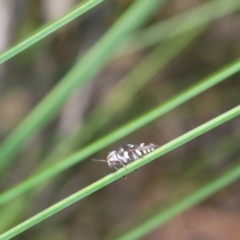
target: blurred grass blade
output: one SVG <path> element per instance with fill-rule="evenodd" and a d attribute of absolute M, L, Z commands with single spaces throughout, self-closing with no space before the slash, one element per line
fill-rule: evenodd
<path fill-rule="evenodd" d="M 197 95 L 203 92 L 216 84 L 224 80 L 228 77 L 240 70 L 240 62 L 239 60 L 229 65 L 220 71 L 203 80 L 199 82 L 182 93 L 171 99 L 148 113 L 147 113 L 112 133 L 104 137 L 90 145 L 75 153 L 49 168 L 42 172 L 33 176 L 16 186 L 11 189 L 0 195 L 0 205 L 1 205 L 16 197 L 20 195 L 28 190 L 37 186 L 42 182 L 52 177 L 79 162 L 112 143 L 136 130 L 141 127 L 152 121 L 185 102 Z"/>
<path fill-rule="evenodd" d="M 166 144 L 162 146 L 158 149 L 150 153 L 143 158 L 128 165 L 126 169 L 122 169 L 103 178 L 72 195 L 57 203 L 25 221 L 1 235 L 0 234 L 0 239 L 7 239 L 11 238 L 58 212 L 79 200 L 102 188 L 107 185 L 128 173 L 135 170 L 144 165 L 170 151 L 199 136 L 208 131 L 239 115 L 240 115 L 240 105 L 223 114 L 196 128 L 181 136 Z M 237 179 L 240 175 L 240 166 L 236 172 L 236 169 L 225 177 L 221 177 L 219 181 L 212 186 L 206 188 L 194 194 L 190 199 L 188 198 L 180 204 L 180 208 L 177 208 L 178 212 L 174 207 L 171 213 L 174 217 L 174 214 L 178 213 L 179 209 L 184 210 L 203 199 L 203 196 L 209 196 L 213 192 L 215 192 L 230 183 Z M 169 217 L 168 214 L 165 218 Z M 128 237 L 123 239 L 129 239 Z"/>
<path fill-rule="evenodd" d="M 124 14 L 112 27 L 96 45 L 79 61 L 57 85 L 34 109 L 11 134 L 0 147 L 0 173 L 10 162 L 11 158 L 13 158 L 21 148 L 24 142 L 38 130 L 42 128 L 57 112 L 71 94 L 84 83 L 97 74 L 113 54 L 126 36 L 146 21 L 157 8 L 159 4 L 164 2 L 164 0 L 154 0 L 148 1 L 142 0 L 138 0 L 131 5 Z"/>
<path fill-rule="evenodd" d="M 205 186 L 199 189 L 182 200 L 151 218 L 147 220 L 130 231 L 118 238 L 116 237 L 113 239 L 120 240 L 126 240 L 124 239 L 132 240 L 139 239 L 143 237 L 157 228 L 161 226 L 165 223 L 169 221 L 180 214 L 196 205 L 214 194 L 220 190 L 231 184 L 240 178 L 240 164 L 233 168 L 216 179 L 209 183 Z"/>
<path fill-rule="evenodd" d="M 177 39 L 170 40 L 165 43 L 161 43 L 155 48 L 126 76 L 122 78 L 121 82 L 114 87 L 98 104 L 94 110 L 88 114 L 86 121 L 75 129 L 72 134 L 61 140 L 61 141 L 43 162 L 44 167 L 48 166 L 58 159 L 59 156 L 64 157 L 71 151 L 75 150 L 77 146 L 82 145 L 91 139 L 101 127 L 106 126 L 114 117 L 121 116 L 129 103 L 136 95 L 139 90 L 144 87 L 145 84 L 160 71 L 175 57 L 192 41 L 203 32 L 203 28 L 201 28 L 184 35 Z M 102 115 L 109 116 L 105 118 L 101 117 Z M 122 95 L 124 92 L 124 98 Z"/>
<path fill-rule="evenodd" d="M 79 4 L 72 10 L 68 13 L 62 17 L 57 20 L 45 25 L 39 30 L 31 36 L 27 38 L 0 55 L 0 64 L 4 62 L 19 53 L 32 45 L 47 36 L 63 26 L 89 10 L 95 6 L 103 1 L 104 0 L 91 0 L 87 1 L 84 1 Z"/>
<path fill-rule="evenodd" d="M 202 5 L 196 8 L 189 10 L 167 20 L 163 24 L 159 23 L 153 25 L 140 32 L 133 35 L 128 39 L 123 47 L 119 52 L 119 56 L 126 55 L 133 52 L 150 46 L 158 42 L 178 35 L 208 23 L 212 21 L 230 13 L 235 12 L 240 9 L 240 1 L 231 0 L 227 1 L 223 0 L 215 0 L 213 1 L 209 1 Z M 174 30 L 169 33 L 169 29 Z"/>
<path fill-rule="evenodd" d="M 42 171 L 57 161 L 59 157 L 64 158 L 71 152 L 77 149 L 77 144 L 85 142 L 93 133 L 100 129 L 104 122 L 101 117 L 103 112 L 109 118 L 104 118 L 108 122 L 112 119 L 111 116 L 122 113 L 126 107 L 127 103 L 126 98 L 130 102 L 134 97 L 138 89 L 143 87 L 156 73 L 160 71 L 190 43 L 206 29 L 206 26 L 205 26 L 185 34 L 178 39 L 176 45 L 176 39 L 174 38 L 163 44 L 161 43 L 155 48 L 125 77 L 121 81 L 117 86 L 113 88 L 106 98 L 103 99 L 93 111 L 83 124 L 80 124 L 72 133 L 60 140 L 60 142 L 50 153 L 47 157 L 42 160 L 40 165 L 38 165 L 36 170 L 30 175 L 33 175 Z M 27 195 L 24 194 L 17 198 L 8 205 L 15 210 L 10 214 L 4 214 L 4 211 L 0 211 L 0 222 L 4 222 L 4 224 L 0 225 L 0 232 L 4 232 L 16 224 L 25 210 L 25 208 L 31 205 L 33 197 L 28 196 L 31 194 L 35 196 L 46 188 L 51 180 L 49 180 L 41 184 L 36 188 L 31 189 Z M 114 115 L 111 106 L 113 107 L 113 102 L 108 101 L 108 105 L 104 104 L 108 98 L 109 99 L 114 95 L 120 97 L 120 92 L 124 92 L 125 97 L 121 104 L 114 107 Z M 87 136 L 84 139 L 80 136 Z M 148 74 L 142 74 L 146 72 Z M 101 108 L 102 112 L 99 112 Z"/>
<path fill-rule="evenodd" d="M 141 46 L 147 46 L 148 44 L 144 45 L 144 39 L 153 39 L 157 36 L 153 43 L 161 41 L 155 49 L 147 56 L 125 77 L 121 81 L 117 86 L 112 89 L 87 118 L 85 123 L 77 127 L 72 134 L 63 139 L 47 158 L 44 164 L 45 166 L 53 162 L 61 156 L 64 156 L 72 150 L 88 141 L 97 130 L 98 129 L 112 120 L 111 116 L 121 115 L 126 106 L 136 94 L 138 90 L 146 84 L 148 80 L 163 68 L 188 44 L 214 20 L 220 17 L 236 11 L 240 8 L 240 4 L 235 1 L 229 1 L 225 7 L 226 3 L 225 1 L 211 1 L 195 8 L 179 14 L 161 22 L 146 28 L 138 33 L 133 35 L 133 39 L 137 37 L 138 41 L 134 40 L 134 44 L 127 46 L 128 50 L 124 54 L 129 54 L 141 41 Z M 212 9 L 219 9 L 219 11 L 215 11 L 212 15 Z M 108 116 L 108 118 L 101 118 L 102 114 Z M 179 23 L 181 23 L 181 27 L 179 29 Z M 124 91 L 124 97 L 121 96 Z M 80 137 L 84 135 L 84 138 Z M 123 50 L 122 48 L 120 55 Z"/>
<path fill-rule="evenodd" d="M 26 209 L 30 206 L 28 205 L 26 200 L 27 200 L 29 196 L 29 194 L 25 194 L 23 198 L 22 196 L 11 202 L 9 206 L 8 204 L 8 207 L 2 207 L 0 210 L 1 216 L 0 233 L 5 231 L 11 227 L 15 225 L 20 221 L 21 217 L 23 214 L 25 209 Z M 13 219 L 12 216 L 15 216 Z"/>
<path fill-rule="evenodd" d="M 186 179 L 187 177 L 187 182 L 191 182 L 198 178 L 206 169 L 206 168 L 211 166 L 215 163 L 220 164 L 224 162 L 227 163 L 223 159 L 227 159 L 229 152 L 231 152 L 232 156 L 236 156 L 239 149 L 239 133 L 240 128 L 236 129 L 232 129 L 232 132 L 227 137 L 219 138 L 220 139 L 212 144 L 214 144 L 213 149 L 211 144 L 210 148 L 203 149 L 205 153 L 201 153 L 201 157 L 195 157 L 193 166 L 188 166 L 188 168 L 184 170 L 184 175 L 182 175 L 178 178 L 177 185 L 173 188 L 181 189 L 177 186 L 186 184 Z M 154 211 L 155 214 L 150 217 L 149 213 L 153 211 L 152 205 L 148 206 L 147 209 L 142 209 L 142 212 L 140 212 L 141 218 L 145 220 L 140 223 L 139 220 L 139 214 L 137 213 L 130 218 L 123 222 L 122 226 L 117 225 L 117 228 L 110 232 L 103 238 L 104 240 L 117 239 L 123 239 L 126 235 L 130 237 L 130 239 L 138 234 L 142 234 L 137 230 L 140 229 L 145 228 L 142 236 L 153 230 L 148 228 L 150 224 L 146 224 L 146 229 L 145 227 L 145 223 L 150 221 L 154 224 L 153 217 L 157 221 L 154 226 L 160 227 L 165 221 L 159 224 L 159 220 L 162 216 L 160 214 L 166 211 L 171 211 L 171 206 L 179 203 L 179 191 L 172 192 L 172 194 L 168 195 L 166 200 L 168 203 L 168 199 L 178 199 L 173 202 L 162 208 L 157 211 Z M 224 172 L 218 173 L 218 175 L 213 174 L 208 176 L 208 180 L 204 183 L 210 183 L 219 176 L 225 174 L 226 170 Z M 202 188 L 205 184 L 200 186 L 195 184 L 194 190 Z M 234 163 L 234 166 L 240 164 L 240 159 L 235 161 L 239 164 Z M 193 191 L 188 192 L 186 196 L 192 195 Z M 230 168 L 228 166 L 228 170 L 232 168 L 233 163 Z M 158 214 L 159 218 L 155 215 Z M 145 218 L 142 216 L 147 216 Z M 221 149 L 221 151 L 218 150 Z M 141 226 L 138 225 L 141 224 Z"/>

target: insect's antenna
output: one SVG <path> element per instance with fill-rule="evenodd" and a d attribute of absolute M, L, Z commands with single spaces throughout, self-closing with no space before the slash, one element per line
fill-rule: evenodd
<path fill-rule="evenodd" d="M 106 162 L 106 160 L 100 159 L 92 159 L 93 161 Z"/>

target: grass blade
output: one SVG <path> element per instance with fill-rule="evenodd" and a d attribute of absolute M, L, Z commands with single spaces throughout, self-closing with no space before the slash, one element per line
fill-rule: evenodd
<path fill-rule="evenodd" d="M 220 190 L 226 187 L 234 182 L 240 178 L 240 164 L 239 164 L 221 176 L 199 189 L 182 200 L 151 218 L 146 221 L 127 233 L 118 238 L 113 239 L 120 240 L 126 240 L 124 239 L 133 240 L 141 238 L 155 229 L 161 226 L 175 217 L 187 210 L 193 207 L 202 201 L 206 199 L 214 194 Z"/>
<path fill-rule="evenodd" d="M 155 151 L 150 153 L 145 157 L 128 165 L 127 169 L 122 169 L 103 178 L 72 195 L 57 203 L 13 228 L 6 232 L 0 235 L 0 239 L 8 239 L 13 237 L 27 229 L 33 226 L 54 214 L 58 212 L 79 200 L 102 188 L 107 185 L 123 176 L 128 173 L 140 167 L 170 151 L 199 136 L 208 131 L 239 115 L 240 115 L 240 105 L 223 114 L 196 128 L 183 135 L 164 145 Z M 210 193 L 208 192 L 212 192 L 212 185 L 209 189 L 209 187 L 203 191 L 198 192 L 191 197 L 190 201 L 183 201 L 177 209 L 186 209 L 190 205 L 201 200 L 201 197 Z M 238 171 L 235 170 L 233 176 L 228 174 L 227 181 L 226 179 L 219 181 L 222 184 L 217 184 L 219 190 L 222 185 L 226 186 L 227 183 L 235 180 L 240 174 L 240 169 L 237 167 Z M 173 215 L 177 212 L 175 208 L 173 208 Z"/>
<path fill-rule="evenodd" d="M 97 74 L 111 56 L 127 35 L 146 21 L 148 17 L 152 14 L 159 4 L 164 2 L 164 0 L 153 0 L 149 1 L 139 0 L 134 2 L 130 8 L 126 12 L 93 48 L 80 60 L 58 84 L 35 108 L 23 121 L 10 135 L 0 147 L 0 172 L 4 170 L 10 162 L 10 161 L 17 153 L 21 148 L 23 143 L 38 130 L 42 128 L 53 117 L 68 98 L 77 88 Z"/>
<path fill-rule="evenodd" d="M 203 26 L 201 29 L 197 29 L 179 38 L 177 46 L 170 41 L 164 44 L 160 44 L 151 52 L 125 77 L 121 81 L 118 85 L 111 90 L 111 93 L 104 98 L 93 111 L 83 124 L 80 124 L 74 132 L 60 141 L 48 155 L 42 161 L 32 175 L 40 172 L 50 166 L 52 166 L 59 157 L 63 158 L 75 150 L 76 150 L 76 143 L 83 142 L 82 136 L 90 136 L 100 128 L 100 125 L 103 126 L 103 118 L 100 117 L 100 108 L 109 118 L 106 118 L 108 124 L 110 120 L 110 116 L 113 116 L 112 104 L 104 105 L 106 99 L 110 99 L 113 95 L 121 97 L 119 93 L 124 90 L 125 94 L 125 104 L 127 104 L 126 99 L 129 96 L 128 100 L 131 101 L 134 97 L 138 88 L 143 87 L 143 85 L 150 81 L 151 77 L 161 70 L 192 41 L 203 32 Z M 28 195 L 35 196 L 38 192 L 42 192 L 49 184 L 50 180 L 38 186 L 42 186 L 40 187 L 32 189 L 28 192 L 30 194 L 24 194 L 20 197 L 10 203 L 10 208 L 14 209 L 10 215 L 2 211 L 0 215 L 0 222 L 5 223 L 0 225 L 0 233 L 4 232 L 19 222 L 18 220 L 23 212 L 32 204 L 32 198 Z M 116 107 L 118 110 L 117 115 L 122 114 L 125 105 L 124 105 L 122 101 L 121 105 L 115 105 L 114 112 L 116 114 Z M 147 70 L 148 74 L 141 74 Z M 98 121 L 93 120 L 94 115 L 96 118 Z M 136 81 L 135 87 L 130 87 L 134 85 Z M 158 64 L 154 63 L 158 62 Z M 84 139 L 85 142 L 86 137 Z"/>
<path fill-rule="evenodd" d="M 75 8 L 65 15 L 57 20 L 50 23 L 44 26 L 39 30 L 31 36 L 24 40 L 19 43 L 0 55 L 0 64 L 11 58 L 40 40 L 52 33 L 58 29 L 65 25 L 92 8 L 103 1 L 104 0 L 89 0 L 88 2 L 84 1 L 77 5 Z"/>
<path fill-rule="evenodd" d="M 177 43 L 175 39 L 169 41 L 164 44 L 160 44 L 149 54 L 134 68 L 130 71 L 128 75 L 122 78 L 121 82 L 114 87 L 109 94 L 106 95 L 98 104 L 96 108 L 88 114 L 86 121 L 82 125 L 82 123 L 75 129 L 73 133 L 64 138 L 47 157 L 43 162 L 44 167 L 51 164 L 59 158 L 59 156 L 65 156 L 76 149 L 76 145 L 83 144 L 91 139 L 97 131 L 112 121 L 112 117 L 121 116 L 129 103 L 136 95 L 140 89 L 144 87 L 147 82 L 160 71 L 192 41 L 203 31 L 203 28 L 191 32 L 191 34 L 187 34 L 178 38 Z M 108 116 L 107 118 L 102 118 L 103 115 Z M 122 93 L 124 93 L 124 98 L 122 97 Z M 86 136 L 83 139 L 82 136 Z"/>
<path fill-rule="evenodd" d="M 167 20 L 162 24 L 158 23 L 149 27 L 134 35 L 127 41 L 125 46 L 123 46 L 124 50 L 120 52 L 120 56 L 125 55 L 150 46 L 159 42 L 160 41 L 168 39 L 181 34 L 187 31 L 191 30 L 208 23 L 223 16 L 231 13 L 237 11 L 240 7 L 240 2 L 233 0 L 227 2 L 224 0 L 217 0 L 215 1 L 209 1 L 196 8 L 191 9 L 184 12 Z M 169 29 L 175 30 L 169 33 Z"/>
<path fill-rule="evenodd" d="M 30 189 L 36 186 L 40 183 L 52 177 L 79 162 L 112 143 L 118 140 L 150 122 L 162 115 L 178 106 L 206 90 L 230 76 L 240 70 L 240 62 L 239 60 L 221 70 L 207 78 L 201 81 L 177 96 L 156 108 L 147 114 L 140 117 L 119 129 L 94 143 L 79 151 L 44 171 L 31 177 L 20 184 L 0 195 L 0 205 L 1 205 L 16 197 Z"/>

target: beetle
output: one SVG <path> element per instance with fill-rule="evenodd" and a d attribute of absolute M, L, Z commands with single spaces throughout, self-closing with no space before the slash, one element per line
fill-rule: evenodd
<path fill-rule="evenodd" d="M 119 169 L 118 166 L 122 166 L 123 168 L 130 163 L 141 158 L 151 152 L 159 148 L 159 145 L 158 145 L 151 143 L 142 143 L 138 144 L 128 144 L 118 148 L 108 153 L 108 154 L 105 159 L 92 159 L 95 161 L 107 162 L 107 163 L 110 168 L 114 167 L 117 171 Z"/>

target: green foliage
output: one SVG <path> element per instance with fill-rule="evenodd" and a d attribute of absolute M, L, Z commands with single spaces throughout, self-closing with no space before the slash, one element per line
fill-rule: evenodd
<path fill-rule="evenodd" d="M 17 54 L 29 47 L 35 43 L 46 37 L 50 34 L 56 31 L 68 23 L 75 19 L 95 6 L 103 1 L 104 0 L 87 0 L 89 1 L 84 1 L 79 4 L 71 11 L 70 12 L 59 19 L 55 21 L 44 26 L 36 32 L 31 35 L 2 54 L 0 56 L 0 63 L 2 63 L 13 57 Z"/>
<path fill-rule="evenodd" d="M 95 76 L 106 63 L 117 48 L 128 34 L 141 25 L 148 18 L 150 14 L 159 3 L 164 1 L 151 0 L 152 3 L 140 0 L 135 3 L 118 21 L 89 52 L 72 67 L 72 68 L 55 87 L 34 109 L 8 137 L 0 148 L 0 171 L 3 171 L 21 148 L 22 144 L 32 135 L 46 124 L 58 111 L 68 98 L 76 89 L 76 88 L 81 86 Z M 70 15 L 71 17 L 71 13 L 68 13 L 66 19 Z M 64 17 L 59 20 L 59 21 L 66 18 Z M 50 28 L 51 25 L 45 28 Z M 41 29 L 40 34 L 43 34 Z M 75 18 L 76 14 L 74 14 Z"/>
<path fill-rule="evenodd" d="M 160 212 L 156 215 L 151 218 L 147 219 L 144 223 L 138 225 L 137 227 L 118 238 L 114 239 L 121 240 L 127 239 L 130 240 L 138 239 L 147 234 L 156 228 L 159 227 L 171 219 L 175 217 L 209 197 L 218 191 L 229 185 L 240 178 L 240 165 L 236 165 L 230 170 L 223 174 L 219 177 L 201 188 L 200 188 L 193 193 L 163 211 Z"/>
<path fill-rule="evenodd" d="M 130 37 L 131 33 L 145 23 L 157 7 L 165 2 L 158 0 L 139 0 L 134 2 L 126 12 L 82 59 L 80 59 L 49 93 L 8 137 L 0 146 L 0 173 L 13 163 L 15 157 L 19 152 L 26 141 L 45 126 L 57 113 L 66 101 L 74 92 L 99 73 L 114 54 L 125 43 L 125 51 L 133 51 L 153 44 L 164 39 L 167 40 L 164 44 L 160 44 L 135 68 L 123 80 L 108 98 L 93 112 L 92 117 L 76 135 L 67 139 L 69 145 L 77 140 L 79 134 L 91 136 L 99 129 L 110 122 L 111 118 L 105 119 L 101 113 L 104 112 L 106 116 L 120 113 L 132 98 L 147 82 L 151 78 L 171 60 L 198 35 L 205 29 L 205 24 L 235 10 L 240 7 L 238 1 L 215 1 L 168 20 L 162 24 L 151 27 Z M 0 202 L 1 206 L 15 199 L 16 201 L 10 215 L 6 209 L 2 212 L 0 219 L 8 218 L 2 229 L 8 226 L 17 213 L 26 207 L 29 199 L 24 199 L 26 192 L 31 190 L 32 192 L 47 181 L 51 181 L 53 177 L 111 144 L 148 124 L 221 82 L 240 71 L 240 60 L 237 60 L 198 82 L 157 107 L 126 124 L 109 134 L 73 153 L 66 152 L 62 160 L 52 165 L 47 159 L 32 176 L 0 195 Z M 13 237 L 65 208 L 79 200 L 84 198 L 120 178 L 124 175 L 148 163 L 237 116 L 240 114 L 240 105 L 221 115 L 171 141 L 145 157 L 128 165 L 126 170 L 122 169 L 101 179 L 64 199 L 0 235 L 0 239 L 8 239 Z M 197 204 L 238 179 L 240 175 L 239 164 L 237 167 L 221 175 L 213 181 L 198 189 L 190 195 L 151 218 L 147 219 L 141 224 L 118 238 L 121 239 L 138 239 L 177 215 Z M 81 3 L 70 12 L 58 20 L 44 26 L 40 30 L 0 55 L 0 63 L 6 61 L 76 18 L 93 7 L 102 2 L 102 0 L 89 0 Z M 122 99 L 122 95 L 117 94 L 126 88 L 126 98 Z M 63 141 L 57 149 L 56 154 L 67 142 Z M 218 6 L 220 10 L 212 14 L 211 9 Z M 180 22 L 179 27 L 174 31 L 170 29 Z M 158 62 L 161 53 L 166 57 Z M 176 44 L 175 36 L 181 36 Z M 138 39 L 138 44 L 132 44 Z M 110 105 L 103 105 L 108 101 Z M 136 88 L 137 80 L 140 82 Z"/>
<path fill-rule="evenodd" d="M 5 203 L 23 193 L 28 190 L 37 186 L 42 182 L 48 179 L 65 170 L 75 164 L 85 159 L 103 148 L 127 135 L 140 128 L 161 116 L 197 95 L 218 83 L 226 79 L 226 77 L 230 76 L 240 70 L 240 61 L 236 61 L 223 69 L 215 73 L 191 87 L 182 93 L 172 99 L 161 105 L 156 108 L 133 121 L 110 134 L 91 144 L 85 148 L 71 155 L 49 168 L 44 171 L 37 174 L 30 178 L 4 193 L 0 195 L 0 205 Z"/>
<path fill-rule="evenodd" d="M 103 178 L 70 196 L 50 207 L 24 222 L 6 232 L 0 236 L 0 239 L 8 239 L 31 227 L 32 226 L 56 213 L 79 200 L 93 193 L 127 174 L 172 150 L 208 131 L 239 115 L 240 115 L 240 106 L 233 109 L 198 127 L 185 134 L 162 146 L 158 149 L 145 157 L 128 165 L 126 169 L 122 168 L 122 169 Z M 240 177 L 240 167 L 238 166 L 237 170 L 235 169 L 222 176 L 217 180 L 209 184 L 175 206 L 172 207 L 167 211 L 158 216 L 152 220 L 147 221 L 144 225 L 144 228 L 139 227 L 132 233 L 127 234 L 126 238 L 120 238 L 123 239 L 136 239 L 152 229 L 159 224 L 167 220 L 204 199 L 218 190 L 224 187 Z M 134 236 L 135 233 L 138 236 Z"/>

